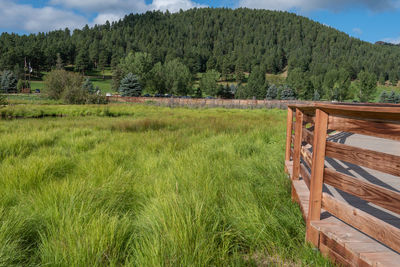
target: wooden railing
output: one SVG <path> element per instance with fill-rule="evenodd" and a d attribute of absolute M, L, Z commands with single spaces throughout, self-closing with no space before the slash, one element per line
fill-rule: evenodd
<path fill-rule="evenodd" d="M 385 209 L 396 214 L 400 214 L 400 193 L 365 180 L 353 177 L 326 166 L 326 158 L 335 159 L 359 166 L 396 176 L 400 176 L 400 156 L 329 141 L 330 136 L 343 132 L 377 137 L 391 140 L 400 141 L 400 105 L 358 105 L 326 104 L 316 104 L 312 105 L 290 105 L 288 109 L 286 155 L 287 168 L 292 180 L 302 179 L 309 189 L 309 204 L 306 216 L 307 226 L 306 239 L 315 244 L 318 233 L 314 233 L 310 227 L 310 222 L 321 220 L 321 211 L 326 211 L 342 221 L 399 253 L 400 253 L 400 229 L 382 220 L 371 214 L 354 207 L 351 203 L 344 202 L 323 191 L 324 184 L 328 185 Z"/>

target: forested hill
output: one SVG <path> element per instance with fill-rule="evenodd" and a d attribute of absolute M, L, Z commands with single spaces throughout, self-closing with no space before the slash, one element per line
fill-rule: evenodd
<path fill-rule="evenodd" d="M 148 12 L 144 14 L 131 14 L 118 22 L 75 30 L 71 33 L 68 29 L 29 35 L 30 36 L 4 33 L 0 36 L 0 69 L 12 69 L 23 66 L 25 57 L 29 60 L 35 70 L 46 70 L 56 65 L 57 53 L 60 53 L 63 62 L 72 64 L 78 60 L 88 69 L 98 64 L 115 66 L 129 51 L 142 51 L 150 53 L 155 62 L 164 62 L 174 58 L 181 58 L 193 73 L 214 69 L 222 73 L 233 72 L 238 69 L 249 72 L 255 65 L 261 65 L 267 72 L 276 73 L 283 71 L 288 66 L 289 71 L 298 67 L 310 77 L 324 76 L 329 70 L 343 68 L 354 79 L 361 70 L 365 70 L 385 79 L 400 73 L 400 47 L 370 44 L 351 37 L 344 33 L 292 13 L 262 10 L 206 8 L 183 11 L 176 13 Z"/>

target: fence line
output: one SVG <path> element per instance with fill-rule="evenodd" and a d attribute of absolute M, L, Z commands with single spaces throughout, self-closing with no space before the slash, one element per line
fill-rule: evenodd
<path fill-rule="evenodd" d="M 182 106 L 197 107 L 212 108 L 217 107 L 230 108 L 247 109 L 260 108 L 264 108 L 271 109 L 269 108 L 287 109 L 288 105 L 299 104 L 305 104 L 312 103 L 308 101 L 290 100 L 261 100 L 227 99 L 206 99 L 184 98 L 168 98 L 146 97 L 130 97 L 112 96 L 108 96 L 107 99 L 111 102 L 134 103 L 154 104 L 155 105 L 174 107 L 184 107 Z"/>

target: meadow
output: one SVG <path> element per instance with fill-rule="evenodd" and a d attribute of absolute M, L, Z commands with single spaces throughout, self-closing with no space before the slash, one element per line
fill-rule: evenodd
<path fill-rule="evenodd" d="M 0 266 L 266 266 L 329 266 L 329 262 L 304 242 L 305 226 L 298 206 L 291 201 L 290 182 L 284 172 L 285 110 L 245 110 L 172 108 L 134 105 L 84 106 L 23 105 L 0 109 L 5 114 L 16 114 L 20 117 L 36 117 L 31 114 L 41 114 L 41 118 L 0 120 Z M 65 117 L 45 117 L 60 113 Z"/>

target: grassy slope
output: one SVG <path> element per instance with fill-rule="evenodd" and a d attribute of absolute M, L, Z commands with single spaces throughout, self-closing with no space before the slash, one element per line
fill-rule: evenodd
<path fill-rule="evenodd" d="M 175 109 L 141 106 L 110 106 L 108 115 L 132 114 L 116 118 L 94 116 L 3 121 L 0 125 L 0 138 L 8 141 L 0 143 L 0 259 L 0 265 L 97 266 L 101 265 L 166 266 L 254 265 L 274 261 L 279 265 L 284 262 L 322 266 L 329 264 L 320 255 L 304 244 L 304 225 L 299 209 L 290 199 L 290 184 L 283 172 L 285 113 L 278 110 L 229 110 L 217 109 L 203 110 Z M 98 107 L 62 106 L 78 116 L 85 107 L 83 114 L 97 114 Z M 58 106 L 47 106 L 43 113 L 57 113 Z M 25 114 L 35 107 L 26 106 Z"/>

